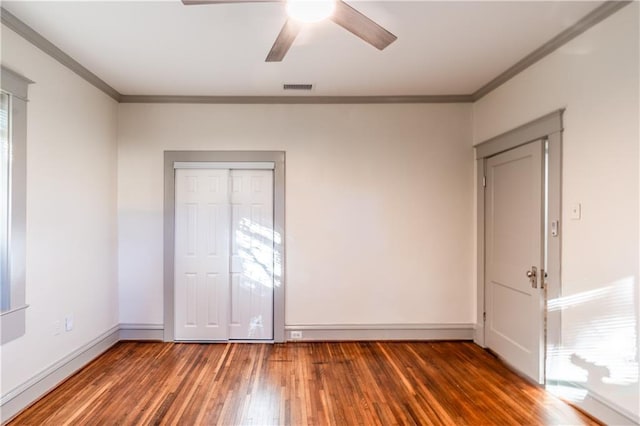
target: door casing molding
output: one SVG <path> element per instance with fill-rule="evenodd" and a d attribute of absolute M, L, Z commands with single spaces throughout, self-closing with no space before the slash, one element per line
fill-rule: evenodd
<path fill-rule="evenodd" d="M 274 342 L 285 342 L 285 286 L 286 276 L 285 259 L 285 151 L 164 151 L 164 235 L 163 239 L 164 249 L 164 264 L 163 268 L 164 280 L 164 324 L 163 341 L 168 342 L 174 342 L 174 289 L 175 235 L 175 183 L 174 162 L 235 162 L 250 163 L 273 162 L 275 166 L 273 171 L 274 185 L 274 232 L 280 235 L 281 244 L 274 246 L 274 256 L 280 260 L 280 285 L 274 285 L 274 301 L 273 312 Z"/>
<path fill-rule="evenodd" d="M 550 225 L 543 242 L 547 257 L 546 271 L 548 275 L 545 281 L 546 300 L 554 299 L 560 296 L 561 288 L 561 249 L 562 227 L 561 219 L 562 159 L 563 108 L 479 144 L 475 148 L 476 154 L 477 184 L 476 188 L 477 202 L 476 222 L 477 234 L 477 315 L 474 342 L 485 348 L 484 314 L 485 310 L 485 188 L 483 182 L 486 172 L 486 161 L 489 157 L 537 140 L 544 139 L 548 140 L 548 149 L 546 177 L 547 183 L 547 222 L 558 221 L 558 235 L 554 237 L 550 235 Z M 546 311 L 546 348 L 550 344 L 559 345 L 561 341 L 561 314 L 559 310 L 551 312 Z"/>

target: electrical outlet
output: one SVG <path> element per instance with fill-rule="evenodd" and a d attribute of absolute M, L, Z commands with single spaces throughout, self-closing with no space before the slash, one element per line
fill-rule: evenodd
<path fill-rule="evenodd" d="M 55 320 L 53 326 L 53 334 L 56 335 L 60 335 L 62 330 L 62 324 L 60 320 Z"/>
<path fill-rule="evenodd" d="M 299 340 L 302 339 L 302 331 L 291 331 L 290 334 L 291 339 L 295 340 Z"/>
<path fill-rule="evenodd" d="M 72 331 L 74 326 L 74 319 L 73 314 L 70 314 L 65 317 L 65 331 L 68 332 Z"/>

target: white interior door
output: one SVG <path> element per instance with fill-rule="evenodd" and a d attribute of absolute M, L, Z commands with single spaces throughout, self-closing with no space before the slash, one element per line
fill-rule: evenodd
<path fill-rule="evenodd" d="M 487 159 L 485 201 L 485 249 L 486 257 L 485 298 L 486 319 L 485 337 L 487 346 L 515 368 L 538 383 L 543 383 L 544 338 L 544 292 L 541 288 L 543 260 L 544 204 L 543 195 L 544 141 L 536 141 Z M 528 271 L 533 272 L 537 269 L 537 276 L 528 277 Z"/>
<path fill-rule="evenodd" d="M 174 266 L 175 340 L 226 340 L 228 336 L 229 274 L 229 221 L 228 182 L 229 170 L 187 169 L 175 169 L 175 259 Z"/>
<path fill-rule="evenodd" d="M 175 340 L 190 341 L 273 339 L 274 232 L 273 227 L 273 170 L 185 169 L 175 169 L 175 229 L 174 304 Z"/>
<path fill-rule="evenodd" d="M 231 300 L 230 339 L 273 339 L 274 238 L 273 219 L 273 174 L 271 170 L 231 170 L 231 202 Z"/>

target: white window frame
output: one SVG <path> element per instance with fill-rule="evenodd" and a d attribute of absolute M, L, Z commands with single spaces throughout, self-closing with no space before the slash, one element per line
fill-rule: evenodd
<path fill-rule="evenodd" d="M 9 304 L 1 309 L 0 316 L 0 339 L 2 344 L 15 339 L 25 334 L 26 316 L 26 260 L 26 147 L 28 86 L 34 82 L 1 65 L 0 70 L 0 87 L 3 92 L 9 95 L 9 125 L 10 163 L 9 192 L 10 202 L 8 240 L 7 244 L 8 252 L 8 289 L 2 289 L 9 294 Z"/>

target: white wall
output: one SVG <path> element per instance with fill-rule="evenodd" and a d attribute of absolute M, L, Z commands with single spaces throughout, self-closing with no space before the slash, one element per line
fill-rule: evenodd
<path fill-rule="evenodd" d="M 287 324 L 468 323 L 474 321 L 473 258 L 473 156 L 469 141 L 477 143 L 561 107 L 566 107 L 563 172 L 563 343 L 557 350 L 556 379 L 583 383 L 592 393 L 631 415 L 638 416 L 640 186 L 639 182 L 638 3 L 611 17 L 471 106 L 465 105 L 120 105 L 6 28 L 2 26 L 2 64 L 36 81 L 30 91 L 28 139 L 27 335 L 2 346 L 1 394 L 7 393 L 120 322 L 160 324 L 162 319 L 162 150 L 283 150 L 287 152 Z M 75 330 L 54 336 L 54 323 L 70 313 L 75 316 Z M 581 202 L 583 218 L 569 220 L 569 207 Z M 608 369 L 605 377 L 598 377 L 599 366 Z"/>
<path fill-rule="evenodd" d="M 1 393 L 5 395 L 53 364 L 118 324 L 117 292 L 116 150 L 117 103 L 94 87 L 14 33 L 2 26 L 2 64 L 34 81 L 29 90 L 27 141 L 27 213 L 26 303 L 30 305 L 26 312 L 26 335 L 2 345 Z M 65 314 L 73 314 L 76 321 L 73 331 L 54 335 L 54 321 L 63 321 Z"/>
<path fill-rule="evenodd" d="M 209 105 L 121 104 L 119 110 L 118 182 L 120 319 L 122 323 L 163 323 L 163 254 L 163 150 L 286 150 L 286 224 L 287 240 L 286 325 L 339 324 L 474 323 L 472 262 L 473 190 L 473 154 L 471 144 L 471 105 Z"/>
<path fill-rule="evenodd" d="M 638 418 L 640 395 L 638 391 L 639 303 L 639 140 L 639 65 L 638 2 L 635 2 L 572 41 L 474 104 L 474 142 L 478 143 L 560 108 L 566 108 L 563 139 L 562 280 L 562 347 L 551 349 L 556 352 L 555 368 L 549 374 L 557 379 L 582 383 L 592 394 Z M 582 219 L 570 219 L 570 207 L 576 203 L 582 205 Z M 604 366 L 610 371 L 601 375 Z"/>

